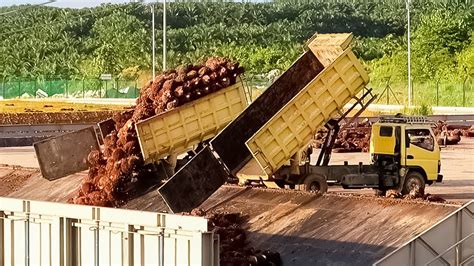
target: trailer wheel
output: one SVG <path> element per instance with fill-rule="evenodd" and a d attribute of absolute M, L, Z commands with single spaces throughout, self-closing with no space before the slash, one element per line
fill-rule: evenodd
<path fill-rule="evenodd" d="M 306 177 L 304 181 L 303 190 L 314 193 L 318 193 L 322 194 L 326 193 L 328 189 L 328 185 L 325 178 L 321 176 L 317 175 L 310 175 Z"/>
<path fill-rule="evenodd" d="M 405 183 L 402 190 L 402 195 L 406 195 L 410 193 L 413 189 L 418 189 L 420 193 L 424 194 L 425 186 L 425 181 L 423 175 L 416 171 L 410 171 L 406 174 L 408 175 L 405 177 Z"/>

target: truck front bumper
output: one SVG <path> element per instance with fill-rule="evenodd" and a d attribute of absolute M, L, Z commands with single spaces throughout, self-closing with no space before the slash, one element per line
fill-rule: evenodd
<path fill-rule="evenodd" d="M 442 174 L 438 174 L 436 182 L 442 182 L 443 178 L 443 175 Z"/>

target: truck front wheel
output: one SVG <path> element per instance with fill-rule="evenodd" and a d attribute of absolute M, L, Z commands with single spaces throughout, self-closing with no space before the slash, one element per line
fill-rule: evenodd
<path fill-rule="evenodd" d="M 317 175 L 310 175 L 305 178 L 302 190 L 314 193 L 318 193 L 322 194 L 327 192 L 328 188 L 328 186 L 325 178 L 321 176 Z"/>
<path fill-rule="evenodd" d="M 416 171 L 409 171 L 406 176 L 405 179 L 405 184 L 403 185 L 402 194 L 405 195 L 409 194 L 412 190 L 417 189 L 419 193 L 424 194 L 425 186 L 425 181 L 423 175 Z"/>

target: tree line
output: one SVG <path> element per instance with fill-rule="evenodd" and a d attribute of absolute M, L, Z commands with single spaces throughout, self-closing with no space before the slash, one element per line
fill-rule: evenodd
<path fill-rule="evenodd" d="M 406 79 L 406 39 L 407 27 L 405 1 L 352 0 L 340 1 L 281 1 L 268 2 L 171 2 L 167 9 L 168 67 L 199 61 L 210 55 L 223 55 L 239 61 L 250 74 L 263 74 L 275 69 L 284 70 L 302 53 L 305 41 L 315 33 L 353 32 L 356 37 L 354 50 L 366 65 L 374 82 L 381 82 L 388 78 L 400 82 Z M 123 78 L 136 78 L 142 75 L 151 76 L 151 12 L 149 6 L 138 3 L 116 5 L 108 4 L 93 8 L 68 9 L 43 6 L 39 7 L 17 6 L 0 8 L 0 13 L 11 12 L 0 17 L 0 79 L 74 78 L 97 77 L 104 72 Z M 474 9 L 471 1 L 442 1 L 414 0 L 411 7 L 412 21 L 412 66 L 414 76 L 421 80 L 440 79 L 461 79 L 474 75 Z M 155 9 L 157 45 L 157 66 L 161 67 L 161 56 L 162 12 L 161 5 L 157 4 Z"/>

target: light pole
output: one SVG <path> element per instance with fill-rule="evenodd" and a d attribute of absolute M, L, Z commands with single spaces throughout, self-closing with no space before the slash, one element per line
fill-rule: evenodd
<path fill-rule="evenodd" d="M 167 52 L 166 45 L 166 25 L 167 27 L 166 20 L 166 0 L 163 0 L 163 71 L 167 70 L 166 69 L 166 56 Z"/>
<path fill-rule="evenodd" d="M 151 4 L 152 22 L 152 76 L 154 80 L 155 78 L 155 67 L 156 63 L 155 56 L 155 26 L 154 9 L 154 4 L 155 3 Z"/>
<path fill-rule="evenodd" d="M 408 51 L 407 59 L 408 61 L 408 107 L 411 107 L 412 103 L 412 98 L 411 69 L 411 41 L 410 22 L 410 6 L 411 0 L 406 0 L 407 17 L 408 27 L 407 37 L 408 39 L 408 47 L 407 45 Z"/>
<path fill-rule="evenodd" d="M 153 80 L 155 77 L 156 67 L 155 52 L 156 48 L 155 35 L 155 27 L 154 4 L 155 3 L 151 4 L 152 22 L 152 68 L 153 74 L 152 72 Z M 166 70 L 166 55 L 167 51 L 166 42 L 166 0 L 163 0 L 163 56 L 162 54 L 163 60 L 163 66 L 162 71 Z"/>

